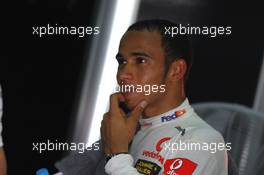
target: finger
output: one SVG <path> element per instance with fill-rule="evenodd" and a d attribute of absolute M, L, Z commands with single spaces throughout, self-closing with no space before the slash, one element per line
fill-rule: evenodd
<path fill-rule="evenodd" d="M 144 99 L 144 101 L 141 101 L 134 109 L 131 113 L 130 117 L 128 118 L 129 122 L 133 122 L 133 124 L 136 124 L 138 122 L 139 118 L 139 117 L 147 105 L 147 103 Z"/>
<path fill-rule="evenodd" d="M 103 118 L 101 122 L 101 127 L 103 127 L 105 122 L 107 118 L 107 114 L 106 112 L 103 116 Z"/>
<path fill-rule="evenodd" d="M 108 129 L 109 125 L 108 126 L 109 118 L 109 114 L 108 112 L 104 114 L 102 122 L 101 131 L 102 134 L 101 135 L 102 146 L 105 154 L 108 155 L 106 154 L 110 154 L 110 150 L 109 149 L 106 140 L 107 142 L 107 133 L 109 130 L 108 131 L 109 127 Z"/>
<path fill-rule="evenodd" d="M 106 135 L 105 130 L 105 126 L 103 126 L 105 125 L 101 126 L 101 141 L 102 147 L 104 151 L 104 153 L 106 153 L 107 155 L 108 151 L 107 146 L 105 140 L 106 142 L 106 138 L 105 133 Z"/>
<path fill-rule="evenodd" d="M 101 126 L 100 130 L 102 139 L 104 139 L 105 135 L 105 129 L 106 125 L 105 124 L 107 121 L 108 113 L 105 113 L 103 116 L 103 120 L 101 122 Z"/>
<path fill-rule="evenodd" d="M 104 143 L 104 137 L 105 139 L 104 134 L 104 127 L 101 123 L 100 131 L 101 135 L 101 139 Z"/>
<path fill-rule="evenodd" d="M 103 116 L 103 120 L 106 120 L 109 115 L 109 113 L 107 111 Z"/>
<path fill-rule="evenodd" d="M 122 116 L 126 116 L 126 115 L 122 108 L 120 108 L 120 112 Z"/>
<path fill-rule="evenodd" d="M 116 94 L 112 94 L 110 97 L 110 112 L 113 113 L 120 113 L 119 103 L 120 101 L 124 101 L 124 96 L 120 93 L 114 93 Z M 115 115 L 113 116 L 117 116 L 119 115 Z"/>
<path fill-rule="evenodd" d="M 102 119 L 100 130 L 101 135 L 101 139 L 104 140 L 104 136 L 105 132 L 104 133 L 105 129 L 104 121 Z"/>

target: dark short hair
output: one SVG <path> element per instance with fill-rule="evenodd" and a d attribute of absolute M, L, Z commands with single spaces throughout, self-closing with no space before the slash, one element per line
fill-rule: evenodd
<path fill-rule="evenodd" d="M 139 21 L 131 25 L 127 30 L 128 31 L 139 31 L 146 30 L 150 32 L 154 32 L 154 31 L 158 32 L 161 36 L 162 47 L 164 51 L 165 55 L 165 75 L 167 74 L 169 67 L 174 60 L 178 59 L 184 59 L 187 65 L 187 70 L 185 76 L 185 80 L 186 80 L 189 74 L 192 63 L 192 49 L 190 40 L 188 36 L 186 35 L 175 35 L 172 37 L 171 35 L 164 33 L 166 32 L 165 27 L 168 29 L 168 27 L 178 27 L 180 25 L 173 22 L 167 20 L 159 19 L 154 19 L 150 20 L 147 20 Z"/>

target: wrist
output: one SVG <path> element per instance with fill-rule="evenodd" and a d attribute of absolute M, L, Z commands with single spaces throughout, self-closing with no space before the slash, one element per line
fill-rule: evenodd
<path fill-rule="evenodd" d="M 106 163 L 112 158 L 118 155 L 123 154 L 130 154 L 127 152 L 117 152 L 119 153 L 106 154 L 105 157 L 105 161 Z"/>
<path fill-rule="evenodd" d="M 110 150 L 110 154 L 114 154 L 122 152 L 128 152 L 128 145 L 119 145 L 118 147 L 116 146 L 111 148 Z"/>

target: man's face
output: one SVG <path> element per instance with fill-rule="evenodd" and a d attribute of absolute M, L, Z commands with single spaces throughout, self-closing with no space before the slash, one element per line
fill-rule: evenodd
<path fill-rule="evenodd" d="M 140 85 L 140 86 L 151 85 L 149 86 L 155 85 L 160 86 L 163 81 L 164 77 L 164 53 L 163 49 L 161 45 L 161 37 L 159 33 L 155 32 L 151 32 L 144 30 L 142 31 L 132 31 L 126 32 L 121 40 L 118 53 L 116 57 L 119 63 L 117 75 L 117 80 L 119 85 L 133 85 L 135 86 Z M 149 105 L 154 104 L 162 98 L 163 94 L 158 92 L 156 93 L 150 93 L 150 95 L 145 95 L 145 92 L 139 93 L 135 92 L 131 93 L 123 93 L 127 105 L 129 109 L 133 109 L 140 101 L 145 100 L 147 101 Z"/>

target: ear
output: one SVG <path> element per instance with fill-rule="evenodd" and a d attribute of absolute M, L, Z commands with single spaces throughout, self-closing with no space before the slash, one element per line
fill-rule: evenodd
<path fill-rule="evenodd" d="M 168 74 L 168 79 L 171 81 L 180 81 L 178 80 L 184 79 L 185 74 L 187 69 L 187 65 L 185 60 L 181 59 L 178 59 L 174 61 L 170 66 Z"/>

